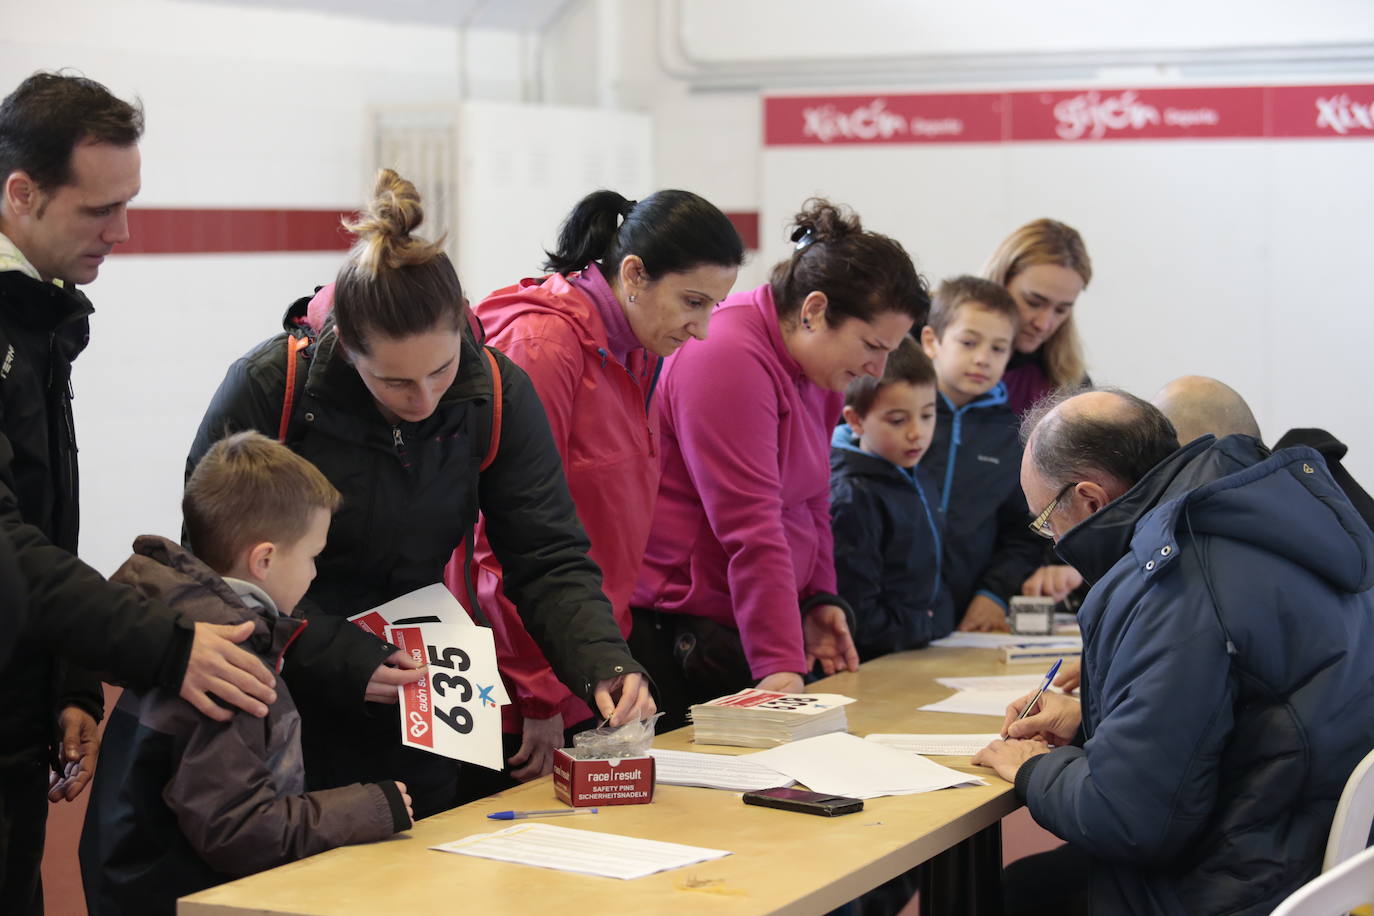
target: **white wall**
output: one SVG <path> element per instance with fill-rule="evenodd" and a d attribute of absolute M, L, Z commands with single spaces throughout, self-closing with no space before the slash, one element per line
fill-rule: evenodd
<path fill-rule="evenodd" d="M 1374 19 L 1365 0 L 1328 0 L 1299 7 L 1277 0 L 1249 4 L 1241 17 L 1233 5 L 1186 2 L 1101 4 L 1062 0 L 1033 4 L 860 0 L 840 5 L 813 0 L 698 0 L 652 3 L 621 2 L 624 32 L 641 37 L 625 49 L 626 100 L 655 112 L 658 184 L 691 188 L 726 208 L 759 209 L 763 249 L 741 273 L 740 288 L 763 282 L 770 264 L 787 254 L 785 223 L 806 196 L 820 192 L 856 207 L 867 225 L 901 239 L 930 278 L 977 271 L 998 241 L 1019 224 L 1044 214 L 1065 220 L 1085 233 L 1097 274 L 1078 311 L 1094 379 L 1148 395 L 1183 372 L 1216 375 L 1249 398 L 1266 435 L 1272 439 L 1293 426 L 1326 426 L 1350 445 L 1349 469 L 1374 489 L 1374 413 L 1367 404 L 1363 353 L 1374 329 L 1374 299 L 1364 266 L 1374 229 L 1374 186 L 1366 179 L 1374 140 L 1325 140 L 1122 142 L 1093 146 L 1034 144 L 763 149 L 761 96 L 768 90 L 818 94 L 1018 89 L 1047 84 L 1031 52 L 1055 51 L 1103 65 L 1055 85 L 1067 88 L 1145 84 L 1374 83 Z M 1019 79 L 977 84 L 903 82 L 815 84 L 806 68 L 787 68 L 778 62 L 814 54 L 819 62 L 950 53 L 970 64 L 987 55 L 1021 55 Z M 1136 69 L 1133 54 L 1149 46 L 1170 52 L 1184 69 Z M 647 37 L 680 7 L 683 31 L 664 36 L 662 61 Z M 1195 75 L 1216 70 L 1230 75 L 1204 80 Z"/>
<path fill-rule="evenodd" d="M 0 40 L 0 83 L 7 91 L 34 70 L 74 66 L 123 97 L 140 96 L 146 106 L 142 205 L 153 207 L 355 208 L 370 186 L 365 146 L 367 106 L 386 102 L 456 102 L 459 88 L 455 30 L 169 0 L 45 0 L 7 18 Z M 82 555 L 107 574 L 127 555 L 131 538 L 145 531 L 177 536 L 184 456 L 208 399 L 231 360 L 278 328 L 284 305 L 334 274 L 341 257 L 328 254 L 209 255 L 120 255 L 116 252 L 87 291 L 96 305 L 91 346 L 75 366 L 74 380 L 83 480 Z"/>
<path fill-rule="evenodd" d="M 1096 0 L 1039 0 L 1033 4 L 1009 0 L 845 0 L 673 0 L 666 7 L 680 7 L 681 49 L 687 57 L 704 64 L 867 57 L 871 58 L 949 54 L 1031 54 L 1144 49 L 1221 49 L 1364 42 L 1374 39 L 1374 22 L 1367 0 L 1315 0 L 1301 5 L 1284 0 L 1252 0 L 1243 4 L 1189 0 L 1120 0 L 1106 5 Z"/>

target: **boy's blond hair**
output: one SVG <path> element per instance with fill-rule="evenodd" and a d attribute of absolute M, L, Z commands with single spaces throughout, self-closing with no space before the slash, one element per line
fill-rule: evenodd
<path fill-rule="evenodd" d="M 291 546 L 307 534 L 313 509 L 337 510 L 342 495 L 315 466 L 280 443 L 252 430 L 231 435 L 212 446 L 191 474 L 185 489 L 182 508 L 190 550 L 203 562 L 221 575 L 232 569 L 242 551 L 262 541 Z"/>

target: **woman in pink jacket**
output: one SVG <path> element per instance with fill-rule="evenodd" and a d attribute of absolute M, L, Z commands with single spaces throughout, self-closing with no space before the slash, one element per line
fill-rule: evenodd
<path fill-rule="evenodd" d="M 717 311 L 710 340 L 690 342 L 668 361 L 659 384 L 663 469 L 649 543 L 633 599 L 632 653 L 654 678 L 667 728 L 682 724 L 686 706 L 755 684 L 766 689 L 797 692 L 816 661 L 826 674 L 858 667 L 843 601 L 837 596 L 829 515 L 829 443 L 848 383 L 863 374 L 881 376 L 888 354 L 929 311 L 928 290 L 900 243 L 864 229 L 857 218 L 822 200 L 812 200 L 796 218 L 795 252 L 773 269 L 770 284 L 729 297 Z"/>
<path fill-rule="evenodd" d="M 729 293 L 744 255 L 741 239 L 724 214 L 697 194 L 664 189 L 636 203 L 610 190 L 586 196 L 569 215 L 545 267 L 553 273 L 494 292 L 475 308 L 489 342 L 528 372 L 546 411 L 578 514 L 590 541 L 590 556 L 602 571 L 604 591 L 626 636 L 630 629 L 630 600 L 648 536 L 659 471 L 654 389 L 663 360 L 690 338 L 704 339 L 714 306 Z M 513 704 L 505 709 L 511 776 L 525 780 L 550 772 L 554 748 L 565 746 L 565 729 L 587 723 L 592 711 L 558 680 L 501 590 L 502 571 L 479 526 L 476 583 L 478 598 L 496 633 L 500 668 L 512 686 Z"/>

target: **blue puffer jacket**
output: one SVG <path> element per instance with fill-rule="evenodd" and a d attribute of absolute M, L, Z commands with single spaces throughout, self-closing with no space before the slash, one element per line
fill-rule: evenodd
<path fill-rule="evenodd" d="M 941 574 L 941 533 L 932 496 L 914 473 L 902 469 L 878 455 L 860 450 L 857 437 L 845 424 L 833 430 L 831 453 L 831 512 L 838 594 L 851 604 L 855 614 L 853 638 L 863 662 L 889 653 L 923 647 L 953 630 L 955 613 Z"/>
<path fill-rule="evenodd" d="M 1099 860 L 1093 876 L 1094 913 L 1261 914 L 1317 873 L 1339 793 L 1352 769 L 1374 743 L 1374 537 L 1312 449 L 1298 447 L 1269 455 L 1251 438 L 1206 436 L 1173 453 L 1126 494 L 1063 536 L 1059 554 L 1095 584 L 1078 614 L 1084 637 L 1083 747 L 1065 747 L 1026 762 L 1017 774 L 1017 787 L 1038 822 Z"/>

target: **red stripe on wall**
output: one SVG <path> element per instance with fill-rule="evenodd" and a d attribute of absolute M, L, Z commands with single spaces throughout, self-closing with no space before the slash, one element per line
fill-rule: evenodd
<path fill-rule="evenodd" d="M 141 209 L 130 209 L 128 215 L 130 239 L 118 248 L 119 253 L 161 254 L 333 251 L 347 250 L 352 240 L 339 224 L 345 210 L 207 209 Z"/>
<path fill-rule="evenodd" d="M 760 226 L 759 213 L 755 211 L 738 211 L 724 213 L 739 234 L 747 250 L 759 250 Z"/>
<path fill-rule="evenodd" d="M 342 217 L 354 215 L 339 210 L 195 209 L 171 209 L 137 208 L 128 212 L 130 239 L 118 247 L 117 252 L 131 254 L 171 254 L 342 251 L 351 245 L 351 237 L 340 226 Z M 725 214 L 739 233 L 747 249 L 759 250 L 759 213 L 755 211 L 738 211 Z"/>

